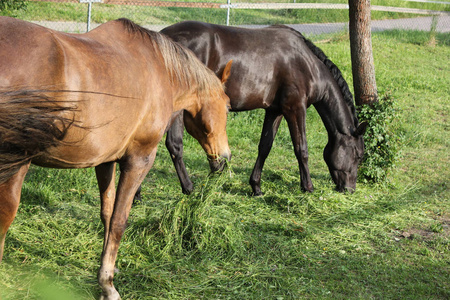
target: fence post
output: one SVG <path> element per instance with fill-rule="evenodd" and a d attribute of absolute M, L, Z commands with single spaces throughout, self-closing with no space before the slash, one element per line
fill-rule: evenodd
<path fill-rule="evenodd" d="M 231 5 L 231 0 L 227 0 L 227 18 L 226 25 L 229 26 L 230 13 Z"/>
<path fill-rule="evenodd" d="M 103 1 L 101 0 L 79 0 L 80 3 L 88 3 L 88 7 L 87 24 L 87 28 L 86 32 L 89 32 L 90 28 L 91 14 L 92 3 L 97 2 L 95 3 L 100 3 Z"/>

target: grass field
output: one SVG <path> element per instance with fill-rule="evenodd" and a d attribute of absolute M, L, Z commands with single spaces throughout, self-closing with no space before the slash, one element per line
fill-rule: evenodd
<path fill-rule="evenodd" d="M 359 184 L 354 195 L 336 193 L 321 154 L 328 136 L 314 108 L 309 108 L 307 129 L 314 193 L 304 194 L 300 191 L 298 170 L 286 123 L 282 124 L 263 172 L 262 185 L 264 196 L 252 197 L 248 181 L 256 156 L 263 115 L 262 110 L 229 115 L 228 132 L 233 159 L 228 170 L 219 176 L 208 177 L 208 165 L 202 149 L 191 137 L 185 137 L 185 161 L 196 186 L 195 192 L 189 196 L 182 195 L 170 158 L 162 143 L 154 166 L 143 185 L 143 200 L 133 207 L 126 232 L 119 251 L 115 284 L 124 299 L 448 299 L 450 295 L 449 207 L 450 157 L 449 99 L 450 91 L 450 34 L 437 34 L 435 43 L 429 44 L 429 33 L 393 31 L 373 34 L 373 44 L 378 88 L 381 94 L 391 93 L 400 111 L 400 117 L 394 122 L 395 132 L 402 138 L 401 157 L 385 184 Z M 99 199 L 93 170 L 52 170 L 33 167 L 27 177 L 18 214 L 7 236 L 4 260 L 0 266 L 0 299 L 96 299 L 100 293 L 96 279 L 102 245 L 102 227 L 99 216 Z M 351 83 L 351 68 L 348 36 L 340 35 L 316 38 L 317 43 L 343 71 L 345 78 Z"/>

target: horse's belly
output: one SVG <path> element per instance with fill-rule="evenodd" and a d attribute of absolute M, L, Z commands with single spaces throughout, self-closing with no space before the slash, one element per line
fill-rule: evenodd
<path fill-rule="evenodd" d="M 150 152 L 157 146 L 163 135 L 170 116 L 163 118 L 150 118 L 140 122 L 131 122 L 106 123 L 95 128 L 73 128 L 69 130 L 64 140 L 64 144 L 57 147 L 50 148 L 43 154 L 33 159 L 34 164 L 45 167 L 58 168 L 83 168 L 94 167 L 106 162 L 117 161 L 128 155 L 145 155 Z"/>
<path fill-rule="evenodd" d="M 67 132 L 62 144 L 56 147 L 51 147 L 39 156 L 32 160 L 33 163 L 44 167 L 61 168 L 83 168 L 94 167 L 100 164 L 111 161 L 115 161 L 123 156 L 133 138 L 135 129 L 133 127 L 129 128 L 121 128 L 111 124 L 100 126 L 96 126 L 84 123 L 81 127 L 72 126 Z"/>
<path fill-rule="evenodd" d="M 82 168 L 87 168 L 94 167 L 100 164 L 93 161 L 88 162 L 88 161 L 83 162 L 73 161 L 68 160 L 60 157 L 55 157 L 47 155 L 43 156 L 41 156 L 37 157 L 32 160 L 32 163 L 39 166 L 49 168 L 67 169 Z"/>
<path fill-rule="evenodd" d="M 115 161 L 122 157 L 124 152 L 126 151 L 126 148 L 120 149 L 121 148 L 114 149 L 110 148 L 104 149 L 106 151 L 102 151 L 96 147 L 79 147 L 63 146 L 65 147 L 52 148 L 48 150 L 43 154 L 32 159 L 32 163 L 43 167 L 56 168 L 85 168 L 94 167 L 106 162 Z"/>

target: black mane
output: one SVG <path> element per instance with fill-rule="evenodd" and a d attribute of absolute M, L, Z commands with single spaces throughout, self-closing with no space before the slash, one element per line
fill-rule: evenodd
<path fill-rule="evenodd" d="M 333 77 L 336 81 L 341 91 L 345 101 L 351 109 L 352 113 L 354 117 L 355 126 L 358 126 L 358 121 L 352 93 L 351 93 L 348 85 L 341 72 L 337 66 L 328 58 L 320 48 L 314 45 L 311 41 L 307 39 L 301 34 L 305 43 L 308 47 L 319 59 L 321 61 L 325 64 L 330 71 Z"/>

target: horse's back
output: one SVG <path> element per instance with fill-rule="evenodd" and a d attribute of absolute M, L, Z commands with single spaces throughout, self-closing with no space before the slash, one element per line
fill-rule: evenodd
<path fill-rule="evenodd" d="M 56 31 L 28 22 L 7 17 L 0 17 L 0 86 L 57 86 L 68 89 L 83 89 L 83 82 L 90 86 L 100 82 L 95 78 L 101 72 L 114 83 L 115 76 L 119 81 L 122 73 L 131 70 L 142 69 L 146 62 L 158 63 L 157 54 L 143 44 L 141 39 L 136 39 L 117 21 L 108 22 L 85 34 L 72 34 Z M 147 56 L 147 60 L 141 59 L 144 52 Z M 113 89 L 115 84 L 104 88 Z"/>
<path fill-rule="evenodd" d="M 225 60 L 232 56 L 251 58 L 259 58 L 258 62 L 264 61 L 267 65 L 280 60 L 280 55 L 295 56 L 300 52 L 303 56 L 312 54 L 301 38 L 301 34 L 290 28 L 285 26 L 272 26 L 256 29 L 227 26 L 206 23 L 195 21 L 184 21 L 165 28 L 160 32 L 167 35 L 172 39 L 188 47 L 196 53 L 203 51 L 207 48 L 216 55 L 226 56 Z M 209 59 L 216 59 L 212 55 Z"/>
<path fill-rule="evenodd" d="M 192 21 L 187 21 L 170 26 L 160 31 L 192 50 L 202 62 L 215 72 L 219 77 L 224 67 L 229 60 L 233 59 L 233 67 L 226 85 L 231 102 L 232 110 L 249 110 L 257 108 L 279 107 L 277 95 L 283 95 L 287 93 L 303 93 L 305 98 L 318 92 L 312 90 L 323 76 L 329 76 L 327 69 L 307 46 L 302 35 L 296 31 L 285 26 L 273 26 L 257 29 L 252 29 L 218 25 Z"/>
<path fill-rule="evenodd" d="M 84 34 L 76 35 L 55 31 L 36 24 L 8 17 L 0 17 L 0 87 L 22 87 L 38 89 L 53 88 L 65 89 L 76 88 L 69 85 L 75 81 L 70 77 L 79 77 L 79 71 L 86 73 L 92 65 L 92 60 L 96 59 L 96 63 L 102 64 L 99 53 L 108 48 L 101 45 L 101 43 L 89 38 Z"/>

